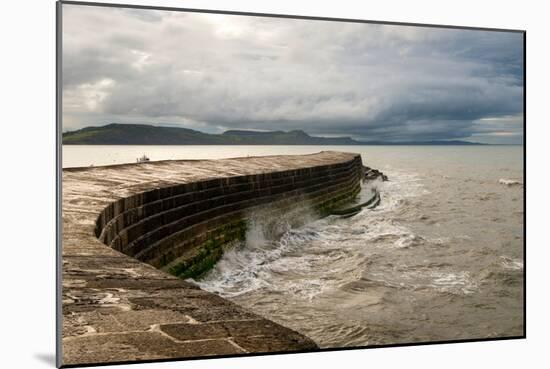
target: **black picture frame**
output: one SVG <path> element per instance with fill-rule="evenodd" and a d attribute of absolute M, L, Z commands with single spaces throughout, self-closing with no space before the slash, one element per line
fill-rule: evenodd
<path fill-rule="evenodd" d="M 527 284 L 527 220 L 526 216 L 527 192 L 527 138 L 526 134 L 527 116 L 527 31 L 520 29 L 495 28 L 421 23 L 384 21 L 346 18 L 339 18 L 284 14 L 262 13 L 235 11 L 141 5 L 118 3 L 108 3 L 62 0 L 57 0 L 56 5 L 56 115 L 56 241 L 56 366 L 64 368 L 106 366 L 126 364 L 153 363 L 199 360 L 212 360 L 224 358 L 281 355 L 304 353 L 361 350 L 379 348 L 401 347 L 496 341 L 526 339 L 527 316 L 527 296 L 526 292 Z M 524 257 L 523 286 L 523 334 L 515 336 L 434 341 L 349 347 L 324 348 L 316 350 L 285 352 L 256 353 L 229 355 L 220 355 L 209 357 L 194 357 L 122 361 L 105 363 L 66 365 L 62 365 L 62 300 L 61 296 L 62 274 L 62 212 L 61 208 L 62 198 L 62 49 L 62 5 L 74 5 L 95 7 L 169 11 L 176 12 L 199 13 L 292 19 L 353 23 L 359 23 L 400 26 L 412 26 L 417 27 L 516 33 L 522 34 L 523 38 L 523 154 L 523 253 Z"/>

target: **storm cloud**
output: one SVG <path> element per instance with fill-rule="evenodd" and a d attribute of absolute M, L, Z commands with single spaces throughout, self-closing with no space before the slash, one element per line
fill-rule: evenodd
<path fill-rule="evenodd" d="M 220 132 L 227 129 L 287 130 L 300 128 L 313 135 L 330 136 L 350 136 L 362 140 L 405 141 L 463 139 L 480 142 L 501 143 L 521 143 L 523 139 L 523 39 L 520 33 L 483 31 L 226 15 L 95 7 L 64 4 L 63 12 L 63 130 L 70 130 L 115 122 L 180 126 L 210 132 Z"/>

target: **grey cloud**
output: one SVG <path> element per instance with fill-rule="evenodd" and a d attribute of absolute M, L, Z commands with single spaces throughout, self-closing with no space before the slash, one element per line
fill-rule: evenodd
<path fill-rule="evenodd" d="M 523 103 L 523 44 L 521 34 L 510 33 L 284 19 L 105 8 L 95 8 L 64 5 L 63 78 L 66 128 L 75 129 L 83 126 L 119 122 L 169 123 L 211 131 L 230 128 L 265 129 L 302 129 L 312 134 L 347 135 L 368 140 L 477 139 L 493 134 L 510 137 L 521 131 Z M 513 123 L 497 127 L 485 118 L 518 117 Z"/>

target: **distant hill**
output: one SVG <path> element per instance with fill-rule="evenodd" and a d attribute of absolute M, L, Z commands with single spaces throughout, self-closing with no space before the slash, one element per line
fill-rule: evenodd
<path fill-rule="evenodd" d="M 367 141 L 359 143 L 362 145 L 381 145 L 388 146 L 386 145 L 401 146 L 412 146 L 410 145 L 420 146 L 424 145 L 431 146 L 481 146 L 488 145 L 489 144 L 470 142 L 466 141 L 454 140 L 449 140 L 447 141 L 416 141 L 396 142 L 374 141 Z"/>
<path fill-rule="evenodd" d="M 141 124 L 120 124 L 114 123 L 103 126 L 89 127 L 63 133 L 62 140 L 64 145 L 393 145 L 473 145 L 472 143 L 461 141 L 438 141 L 393 143 L 381 142 L 363 142 L 354 140 L 349 137 L 340 137 L 334 138 L 310 136 L 306 132 L 299 130 L 287 131 L 270 131 L 264 132 L 240 130 L 230 130 L 220 134 L 209 134 L 187 128 L 163 127 Z"/>
<path fill-rule="evenodd" d="M 110 124 L 105 126 L 93 127 L 87 127 L 79 130 L 63 133 L 63 144 L 86 145 L 356 145 L 361 143 L 348 137 L 336 138 L 313 137 L 300 130 L 286 132 L 282 131 L 274 131 L 266 132 L 235 130 L 226 131 L 222 134 L 209 134 L 194 130 L 184 128 L 160 127 L 150 125 L 132 124 Z"/>
<path fill-rule="evenodd" d="M 244 145 L 248 144 L 261 145 L 357 145 L 362 143 L 354 140 L 349 137 L 341 137 L 335 138 L 317 137 L 311 136 L 301 130 L 286 131 L 274 131 L 262 132 L 254 131 L 230 130 L 223 133 L 221 136 L 227 139 L 234 144 Z"/>
<path fill-rule="evenodd" d="M 87 127 L 79 130 L 62 133 L 63 144 L 107 145 L 154 145 L 207 144 L 223 144 L 223 139 L 218 135 L 212 135 L 189 129 L 184 128 L 158 127 L 150 125 L 132 124 L 118 124 L 114 123 L 103 126 L 93 127 Z"/>

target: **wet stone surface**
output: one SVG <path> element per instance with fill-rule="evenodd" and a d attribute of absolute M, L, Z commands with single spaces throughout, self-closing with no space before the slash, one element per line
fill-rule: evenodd
<path fill-rule="evenodd" d="M 296 332 L 261 317 L 231 302 L 109 247 L 97 238 L 95 226 L 98 216 L 108 205 L 118 200 L 157 188 L 208 179 L 276 172 L 286 170 L 299 170 L 325 165 L 336 165 L 358 159 L 353 153 L 324 152 L 315 155 L 264 157 L 198 161 L 168 161 L 63 170 L 63 223 L 62 227 L 63 271 L 62 305 L 63 309 L 62 351 L 63 365 L 124 362 L 132 361 L 270 352 L 287 352 L 317 349 L 317 345 L 310 339 Z"/>

